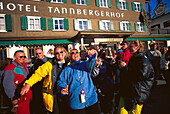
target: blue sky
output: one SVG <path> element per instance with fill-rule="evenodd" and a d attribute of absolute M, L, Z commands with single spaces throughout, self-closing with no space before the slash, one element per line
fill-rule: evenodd
<path fill-rule="evenodd" d="M 154 10 L 156 7 L 158 3 L 157 0 L 150 0 L 151 12 L 151 16 L 154 16 Z M 170 12 L 170 0 L 162 0 L 163 3 L 167 3 L 167 9 L 166 7 L 167 12 Z M 147 3 L 146 5 L 146 9 L 148 9 Z"/>

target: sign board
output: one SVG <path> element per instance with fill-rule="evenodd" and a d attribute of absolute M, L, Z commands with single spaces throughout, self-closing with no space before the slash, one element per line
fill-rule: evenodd
<path fill-rule="evenodd" d="M 158 4 L 154 11 L 156 15 L 156 16 L 160 16 L 164 14 L 166 10 L 167 4 Z"/>

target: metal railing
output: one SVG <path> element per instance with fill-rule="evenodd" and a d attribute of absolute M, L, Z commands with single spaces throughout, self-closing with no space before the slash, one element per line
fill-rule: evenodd
<path fill-rule="evenodd" d="M 153 34 L 170 34 L 170 29 L 166 29 L 154 28 L 149 28 L 150 33 Z"/>

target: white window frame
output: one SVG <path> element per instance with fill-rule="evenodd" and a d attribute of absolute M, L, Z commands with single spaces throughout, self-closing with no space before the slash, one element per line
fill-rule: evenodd
<path fill-rule="evenodd" d="M 122 30 L 125 31 L 130 31 L 129 28 L 129 21 L 123 21 L 121 22 L 122 24 L 121 28 L 122 27 L 121 31 Z"/>
<path fill-rule="evenodd" d="M 79 31 L 86 30 L 88 30 L 88 24 L 88 19 L 78 19 L 78 29 Z M 86 27 L 87 29 L 85 29 L 84 30 L 84 26 L 82 26 L 83 29 L 80 29 L 80 23 L 79 25 L 80 20 L 83 24 L 83 21 L 86 21 Z"/>
<path fill-rule="evenodd" d="M 137 12 L 141 12 L 141 9 L 140 4 L 142 3 L 138 2 L 134 2 L 135 10 Z M 138 6 L 139 4 L 139 8 Z"/>
<path fill-rule="evenodd" d="M 28 29 L 26 30 L 31 31 L 41 31 L 41 22 L 40 18 L 42 17 L 36 16 L 27 16 L 28 25 Z M 39 21 L 39 28 L 37 29 L 35 28 L 31 29 L 30 26 L 30 19 L 34 19 L 33 27 L 37 26 L 35 25 L 36 23 L 35 24 L 35 19 L 38 19 Z"/>
<path fill-rule="evenodd" d="M 102 25 L 101 25 L 104 31 L 105 30 L 110 30 L 110 24 L 110 20 L 102 20 L 101 23 L 102 21 Z M 109 24 L 109 25 L 107 24 L 108 22 Z"/>
<path fill-rule="evenodd" d="M 3 2 L 0 2 L 0 7 L 1 5 L 0 10 L 3 10 Z"/>
<path fill-rule="evenodd" d="M 127 10 L 126 4 L 126 0 L 119 0 L 120 8 L 120 10 Z M 123 5 L 123 3 L 124 3 L 124 4 Z"/>
<path fill-rule="evenodd" d="M 53 20 L 53 31 L 66 31 L 64 29 L 64 18 L 54 18 L 56 17 L 52 18 Z M 62 20 L 63 22 L 63 29 L 60 29 L 60 27 L 57 29 L 55 29 L 55 20 L 57 20 L 58 22 L 58 26 L 60 26 L 59 21 L 59 20 Z"/>
<path fill-rule="evenodd" d="M 100 7 L 108 8 L 108 5 L 107 0 L 105 0 L 106 4 L 106 6 L 102 6 L 103 3 L 104 5 L 104 0 L 102 0 L 102 4 L 101 5 L 101 0 L 99 0 Z"/>
<path fill-rule="evenodd" d="M 34 1 L 42 1 L 40 0 L 31 0 Z"/>
<path fill-rule="evenodd" d="M 4 29 L 2 30 L 0 30 L 0 32 L 7 32 L 6 29 L 5 16 L 5 14 L 0 14 L 0 17 L 3 17 L 4 19 L 4 23 L 3 21 L 2 26 L 4 26 Z M 0 24 L 1 24 L 1 23 L 0 22 Z"/>
<path fill-rule="evenodd" d="M 138 28 L 138 32 L 145 32 L 144 29 L 144 23 L 142 22 L 137 22 Z"/>
<path fill-rule="evenodd" d="M 55 0 L 51 0 L 52 3 L 63 3 L 63 1 L 61 0 L 61 2 L 58 2 L 58 0 L 54 1 Z"/>
<path fill-rule="evenodd" d="M 80 0 L 80 4 L 78 4 L 77 0 L 76 1 L 76 5 L 86 5 L 86 0 L 83 0 L 84 2 L 84 4 L 82 4 L 82 0 L 81 0 Z"/>

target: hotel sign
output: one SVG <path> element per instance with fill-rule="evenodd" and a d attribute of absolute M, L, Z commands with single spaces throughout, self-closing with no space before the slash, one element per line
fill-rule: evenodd
<path fill-rule="evenodd" d="M 120 12 L 105 11 L 99 10 L 85 9 L 85 8 L 83 9 L 68 7 L 69 6 L 65 7 L 56 7 L 46 6 L 42 6 L 45 7 L 47 12 L 51 14 L 63 14 L 78 15 L 91 16 L 102 17 L 119 18 L 124 18 L 124 13 Z M 28 5 L 12 3 L 7 3 L 6 6 L 3 6 L 3 2 L 0 2 L 0 7 L 4 9 L 6 9 L 10 11 L 30 12 L 37 13 L 41 12 L 41 11 L 38 6 L 34 5 Z"/>
<path fill-rule="evenodd" d="M 158 4 L 154 11 L 156 15 L 156 16 L 160 16 L 165 13 L 167 4 Z"/>

